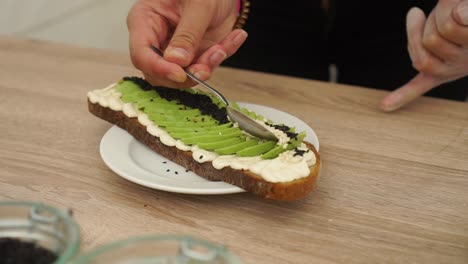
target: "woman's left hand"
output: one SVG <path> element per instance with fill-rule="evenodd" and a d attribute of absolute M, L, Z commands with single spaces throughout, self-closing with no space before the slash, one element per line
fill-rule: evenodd
<path fill-rule="evenodd" d="M 441 84 L 461 78 L 468 75 L 468 0 L 439 0 L 439 2 L 426 19 L 425 14 L 418 8 L 413 8 L 407 13 L 407 19 L 408 51 L 414 67 L 420 72 L 411 80 L 406 84 L 392 92 L 381 101 L 380 108 L 386 111 L 393 111 L 403 106 L 432 89 Z"/>

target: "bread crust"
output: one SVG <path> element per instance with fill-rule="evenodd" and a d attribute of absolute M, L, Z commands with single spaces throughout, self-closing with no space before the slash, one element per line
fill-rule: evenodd
<path fill-rule="evenodd" d="M 150 134 L 146 131 L 146 127 L 139 123 L 137 118 L 129 118 L 121 111 L 115 111 L 107 107 L 103 107 L 97 103 L 93 103 L 88 100 L 88 108 L 91 113 L 100 118 L 118 126 L 125 130 L 138 140 L 154 151 L 170 160 L 175 162 L 200 176 L 213 181 L 223 181 L 237 186 L 247 191 L 269 199 L 284 201 L 292 201 L 301 199 L 305 197 L 316 187 L 316 183 L 318 179 L 321 164 L 320 155 L 312 144 L 308 142 L 304 142 L 311 151 L 313 151 L 316 157 L 316 162 L 314 166 L 310 168 L 310 174 L 306 177 L 288 182 L 273 183 L 266 181 L 258 175 L 246 170 L 235 170 L 230 167 L 226 167 L 220 170 L 213 167 L 211 162 L 197 163 L 192 156 L 192 152 L 179 150 L 175 147 L 166 146 L 156 137 Z"/>

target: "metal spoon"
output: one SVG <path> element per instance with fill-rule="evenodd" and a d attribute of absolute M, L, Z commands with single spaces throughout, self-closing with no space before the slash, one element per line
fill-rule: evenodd
<path fill-rule="evenodd" d="M 227 114 L 231 121 L 238 124 L 241 129 L 254 136 L 260 138 L 264 139 L 277 141 L 278 139 L 275 135 L 253 119 L 232 107 L 230 105 L 228 100 L 219 92 L 214 88 L 209 85 L 196 77 L 186 69 L 183 69 L 188 77 L 194 80 L 194 81 L 208 89 L 216 95 L 220 100 L 226 104 L 226 108 Z M 164 59 L 163 52 L 152 45 L 152 49 L 160 56 Z"/>

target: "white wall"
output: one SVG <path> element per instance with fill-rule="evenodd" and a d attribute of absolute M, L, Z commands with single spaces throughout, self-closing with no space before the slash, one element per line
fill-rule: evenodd
<path fill-rule="evenodd" d="M 128 52 L 128 36 L 126 26 L 126 18 L 128 11 L 136 0 L 23 0 L 0 0 L 0 34 L 5 35 L 15 35 L 23 37 L 39 39 L 98 48 L 111 49 L 126 52 Z"/>

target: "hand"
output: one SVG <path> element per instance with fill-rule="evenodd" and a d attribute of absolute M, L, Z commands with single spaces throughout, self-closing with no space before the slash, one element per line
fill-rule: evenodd
<path fill-rule="evenodd" d="M 215 68 L 220 65 L 222 61 L 236 52 L 246 39 L 247 33 L 240 29 L 232 30 L 237 17 L 236 1 L 230 0 L 139 0 L 130 10 L 127 20 L 130 39 L 130 56 L 135 67 L 142 71 L 145 78 L 154 85 L 179 88 L 192 86 L 196 84 L 187 78 L 182 67 L 186 67 L 200 79 L 207 80 Z M 165 60 L 161 58 L 151 49 L 151 44 L 164 51 Z"/>
<path fill-rule="evenodd" d="M 391 93 L 382 100 L 380 107 L 385 111 L 392 111 L 397 109 L 408 103 L 439 85 L 461 78 L 468 75 L 468 0 L 439 0 L 439 2 L 426 19 L 423 11 L 418 8 L 413 8 L 408 12 L 407 17 L 408 50 L 414 67 L 420 73 L 406 84 Z"/>

